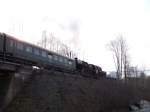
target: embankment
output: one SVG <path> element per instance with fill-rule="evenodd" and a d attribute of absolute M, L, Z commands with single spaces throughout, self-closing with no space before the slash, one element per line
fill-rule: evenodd
<path fill-rule="evenodd" d="M 65 74 L 53 72 L 46 72 L 46 71 L 42 73 L 36 73 L 32 75 L 34 75 L 34 79 L 22 89 L 22 90 L 17 96 L 10 104 L 6 110 L 4 111 L 9 112 L 109 112 L 127 112 L 128 105 L 135 99 L 134 96 L 132 89 L 127 85 L 121 82 L 111 79 L 104 79 L 104 78 L 99 80 L 80 77 L 76 76 L 77 75 L 71 76 L 69 74 Z"/>

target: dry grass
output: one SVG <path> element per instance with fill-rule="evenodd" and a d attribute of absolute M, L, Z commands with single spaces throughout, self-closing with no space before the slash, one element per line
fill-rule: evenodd
<path fill-rule="evenodd" d="M 98 80 L 85 78 L 77 77 L 54 73 L 45 73 L 41 75 L 37 75 L 33 81 L 31 82 L 30 86 L 27 86 L 14 100 L 9 106 L 6 110 L 6 112 L 128 112 L 128 106 L 133 102 L 134 102 L 140 98 L 145 98 L 150 99 L 149 92 L 150 94 L 150 88 L 148 85 L 150 82 L 148 80 L 143 89 L 143 85 L 142 87 L 141 84 L 137 84 L 135 89 L 135 85 L 133 81 L 128 81 L 128 83 L 124 83 L 121 81 L 114 80 L 110 79 L 102 79 Z"/>

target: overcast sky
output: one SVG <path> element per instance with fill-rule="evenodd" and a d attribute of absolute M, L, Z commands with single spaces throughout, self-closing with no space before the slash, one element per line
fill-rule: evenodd
<path fill-rule="evenodd" d="M 78 48 L 80 49 L 81 54 L 80 58 L 91 63 L 99 65 L 106 71 L 110 71 L 115 69 L 112 56 L 106 47 L 106 45 L 109 41 L 114 39 L 121 34 L 127 40 L 129 47 L 129 51 L 131 59 L 131 63 L 135 66 L 144 66 L 150 69 L 150 62 L 149 60 L 150 54 L 150 1 L 148 0 L 23 0 L 1 0 L 0 13 L 0 31 L 10 34 L 19 38 L 30 42 L 34 42 L 38 41 L 41 37 L 43 29 L 49 33 L 53 33 L 57 37 L 68 44 L 69 43 L 76 40 Z"/>

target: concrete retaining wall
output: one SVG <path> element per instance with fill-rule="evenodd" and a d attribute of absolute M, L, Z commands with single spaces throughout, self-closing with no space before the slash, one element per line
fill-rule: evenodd
<path fill-rule="evenodd" d="M 1 74 L 0 77 L 0 101 L 1 99 L 0 106 L 0 110 L 3 110 L 6 106 L 7 108 L 7 106 L 17 94 L 25 84 L 27 84 L 29 80 L 32 76 L 31 73 L 32 75 L 32 68 L 30 67 L 21 67 L 15 72 L 5 71 L 4 73 L 4 71 L 0 73 Z"/>

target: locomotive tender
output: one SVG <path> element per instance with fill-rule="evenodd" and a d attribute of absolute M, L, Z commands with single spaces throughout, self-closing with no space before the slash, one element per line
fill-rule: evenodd
<path fill-rule="evenodd" d="M 0 61 L 5 61 L 9 62 L 16 63 L 33 66 L 36 66 L 40 68 L 50 69 L 53 68 L 58 70 L 74 72 L 75 71 L 81 74 L 82 76 L 96 78 L 104 77 L 106 76 L 106 72 L 102 71 L 103 70 L 99 67 L 95 65 L 89 64 L 88 63 L 77 59 L 78 58 L 73 59 L 63 56 L 51 51 L 49 51 L 40 47 L 34 45 L 17 39 L 11 36 L 4 33 L 0 33 Z"/>

